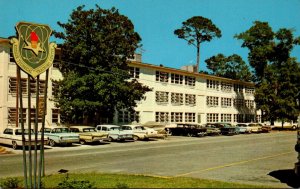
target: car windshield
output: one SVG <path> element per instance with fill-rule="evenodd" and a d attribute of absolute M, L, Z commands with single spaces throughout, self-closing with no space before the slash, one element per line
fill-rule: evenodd
<path fill-rule="evenodd" d="M 124 130 L 131 130 L 133 129 L 129 126 L 122 126 L 121 129 Z"/>
<path fill-rule="evenodd" d="M 108 130 L 123 130 L 119 127 L 112 127 Z"/>
<path fill-rule="evenodd" d="M 69 132 L 68 128 L 55 128 L 54 130 L 53 128 L 53 133 L 68 133 Z"/>
<path fill-rule="evenodd" d="M 16 129 L 15 131 L 15 135 L 22 135 L 22 129 Z M 24 129 L 24 134 L 29 134 L 29 129 Z M 32 129 L 31 128 L 31 133 L 34 134 L 34 130 Z"/>
<path fill-rule="evenodd" d="M 96 132 L 95 128 L 85 128 L 84 127 L 83 132 Z"/>

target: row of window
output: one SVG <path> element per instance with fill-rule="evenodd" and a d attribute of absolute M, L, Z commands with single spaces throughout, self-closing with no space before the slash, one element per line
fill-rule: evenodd
<path fill-rule="evenodd" d="M 196 113 L 186 112 L 185 113 L 181 112 L 155 112 L 155 121 L 158 122 L 191 122 L 196 122 Z"/>
<path fill-rule="evenodd" d="M 170 76 L 170 81 L 173 84 L 177 84 L 181 85 L 184 84 L 190 86 L 195 86 L 195 81 L 196 81 L 195 77 L 189 76 L 185 76 L 178 74 L 171 73 Z M 156 71 L 156 81 L 160 82 L 167 83 L 169 82 L 169 74 L 168 72 Z"/>
<path fill-rule="evenodd" d="M 235 99 L 229 98 L 225 98 L 221 97 L 221 106 L 224 107 L 231 107 L 232 105 L 238 108 L 245 107 L 249 108 L 250 109 L 254 108 L 254 100 Z M 219 99 L 220 97 L 211 96 L 207 96 L 206 101 L 207 106 L 212 106 L 214 107 L 219 106 Z"/>
<path fill-rule="evenodd" d="M 170 100 L 172 105 L 183 105 L 185 101 L 186 106 L 187 105 L 195 106 L 196 104 L 196 95 L 192 94 L 175 93 L 171 92 L 170 94 L 171 98 Z M 161 91 L 156 91 L 155 94 L 155 101 L 159 104 L 165 104 L 169 103 L 169 92 Z"/>
<path fill-rule="evenodd" d="M 261 116 L 259 115 L 255 116 L 254 114 L 227 114 L 211 113 L 207 113 L 207 123 L 225 122 L 232 122 L 232 118 L 233 120 L 233 122 L 241 122 L 239 123 L 248 122 L 261 122 Z"/>
<path fill-rule="evenodd" d="M 30 79 L 30 84 L 28 84 L 27 79 L 23 78 L 21 80 L 21 86 L 22 94 L 27 94 L 28 90 L 29 87 L 30 89 L 30 93 L 32 94 L 36 94 L 37 90 L 37 81 L 33 79 Z M 9 80 L 9 93 L 12 94 L 16 94 L 18 89 L 17 88 L 17 78 L 15 77 L 10 77 Z M 39 80 L 39 94 L 42 95 L 44 94 L 45 88 L 45 80 Z"/>
<path fill-rule="evenodd" d="M 232 88 L 235 92 L 239 93 L 243 93 L 244 87 L 245 89 L 245 93 L 248 94 L 254 94 L 254 88 L 252 87 L 245 87 L 244 85 L 238 84 L 234 84 L 226 82 L 220 82 L 216 80 L 209 80 L 208 78 L 207 83 L 207 89 L 218 90 L 220 85 L 221 91 L 226 92 L 232 92 Z"/>
<path fill-rule="evenodd" d="M 30 112 L 30 120 L 32 123 L 35 122 L 36 109 L 35 108 L 31 108 L 30 110 L 26 108 L 23 108 L 21 112 L 19 109 L 19 124 L 21 121 L 21 116 L 23 116 L 24 123 L 25 122 L 29 121 L 28 120 L 27 114 L 28 116 Z M 16 124 L 17 116 L 17 109 L 15 108 L 8 108 L 8 123 L 11 124 Z M 58 123 L 59 121 L 59 109 L 52 109 L 52 123 Z M 38 114 L 38 122 L 41 123 L 42 123 L 42 114 Z"/>

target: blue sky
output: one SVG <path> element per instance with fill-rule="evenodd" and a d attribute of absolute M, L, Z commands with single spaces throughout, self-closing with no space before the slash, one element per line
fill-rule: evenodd
<path fill-rule="evenodd" d="M 201 44 L 200 70 L 206 70 L 205 59 L 222 52 L 226 57 L 235 53 L 241 56 L 247 62 L 248 49 L 241 48 L 242 41 L 233 38 L 234 35 L 245 31 L 251 27 L 256 20 L 268 22 L 275 32 L 280 28 L 291 28 L 295 30 L 295 36 L 300 36 L 300 0 L 45 0 L 41 1 L 37 0 L 0 0 L 0 37 L 6 38 L 15 34 L 15 26 L 17 22 L 22 21 L 33 22 L 47 24 L 54 30 L 60 30 L 56 21 L 67 22 L 72 11 L 80 5 L 86 5 L 86 9 L 94 8 L 97 3 L 102 8 L 108 9 L 114 6 L 118 9 L 121 14 L 125 15 L 132 21 L 135 26 L 135 30 L 139 33 L 142 39 L 143 51 L 143 62 L 157 65 L 161 64 L 168 67 L 179 68 L 185 65 L 195 64 L 196 58 L 196 48 L 188 45 L 185 40 L 180 39 L 175 36 L 173 32 L 182 26 L 182 22 L 194 16 L 202 16 L 210 19 L 222 32 L 223 37 Z M 296 47 L 292 53 L 300 62 L 300 47 Z M 61 42 L 54 38 L 51 38 L 51 41 Z"/>

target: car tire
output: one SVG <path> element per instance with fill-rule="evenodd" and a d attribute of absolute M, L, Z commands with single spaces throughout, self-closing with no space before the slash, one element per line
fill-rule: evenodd
<path fill-rule="evenodd" d="M 296 126 L 292 126 L 292 130 L 296 130 Z"/>
<path fill-rule="evenodd" d="M 114 139 L 111 137 L 109 137 L 108 140 L 110 142 L 112 142 Z"/>
<path fill-rule="evenodd" d="M 16 150 L 18 146 L 16 141 L 12 141 L 12 147 L 15 151 Z"/>
<path fill-rule="evenodd" d="M 50 139 L 49 142 L 49 146 L 54 147 L 56 145 L 54 140 Z"/>
<path fill-rule="evenodd" d="M 140 138 L 138 136 L 134 135 L 133 138 L 134 141 L 136 141 Z"/>
<path fill-rule="evenodd" d="M 82 145 L 86 144 L 85 140 L 80 140 L 80 144 Z"/>

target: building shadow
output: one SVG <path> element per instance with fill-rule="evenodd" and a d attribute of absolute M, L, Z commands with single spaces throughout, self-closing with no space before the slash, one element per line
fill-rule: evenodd
<path fill-rule="evenodd" d="M 285 183 L 286 184 L 290 187 L 295 188 L 299 188 L 300 186 L 300 177 L 295 174 L 294 169 L 287 169 L 283 170 L 279 170 L 273 171 L 268 174 L 276 179 L 278 179 L 281 183 Z"/>

